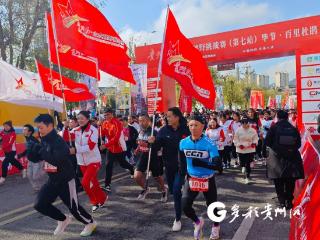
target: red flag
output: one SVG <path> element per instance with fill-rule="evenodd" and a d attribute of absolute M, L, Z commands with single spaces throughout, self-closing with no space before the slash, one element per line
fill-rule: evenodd
<path fill-rule="evenodd" d="M 185 36 L 181 33 L 178 25 L 170 9 L 168 7 L 167 24 L 163 46 L 161 68 L 162 66 L 162 73 L 175 79 L 188 94 L 195 98 L 207 108 L 214 109 L 215 103 L 215 90 L 213 80 L 206 64 L 201 54 Z"/>
<path fill-rule="evenodd" d="M 98 79 L 100 79 L 99 74 L 98 64 L 98 60 L 92 57 L 87 56 L 81 52 L 75 49 L 68 45 L 58 42 L 58 46 L 59 58 L 61 66 L 71 69 L 75 71 L 83 73 Z M 52 25 L 52 18 L 50 13 L 46 13 L 47 27 L 47 34 L 50 53 L 50 61 L 55 64 L 58 65 L 55 40 Z"/>
<path fill-rule="evenodd" d="M 53 94 L 59 97 L 63 97 L 62 92 L 62 87 L 64 90 L 65 100 L 68 102 L 74 102 L 90 100 L 95 99 L 94 95 L 90 93 L 88 87 L 84 84 L 78 83 L 73 80 L 63 76 L 62 77 L 63 85 L 61 82 L 59 73 L 52 71 L 52 81 L 51 78 L 50 69 L 46 68 L 37 61 L 36 62 L 40 78 L 41 78 L 42 82 L 44 91 L 48 93 Z"/>
<path fill-rule="evenodd" d="M 52 6 L 54 19 L 57 35 L 57 39 L 65 44 L 81 51 L 89 56 L 93 56 L 98 59 L 99 67 L 102 70 L 116 77 L 131 83 L 135 83 L 131 70 L 129 67 L 130 58 L 126 55 L 127 47 L 105 17 L 100 11 L 85 0 L 52 0 Z"/>

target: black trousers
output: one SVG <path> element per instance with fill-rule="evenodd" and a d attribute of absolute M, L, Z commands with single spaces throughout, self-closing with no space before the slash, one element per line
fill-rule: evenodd
<path fill-rule="evenodd" d="M 70 155 L 69 158 L 71 162 L 72 166 L 74 170 L 75 176 L 75 181 L 77 189 L 78 190 L 82 188 L 81 182 L 79 178 L 80 174 L 79 173 L 79 169 L 81 173 L 81 171 L 79 167 L 78 167 L 76 155 Z"/>
<path fill-rule="evenodd" d="M 225 165 L 228 164 L 232 163 L 231 162 L 231 158 L 232 146 L 224 146 L 224 150 L 223 150 L 224 152 L 223 157 L 223 161 Z"/>
<path fill-rule="evenodd" d="M 21 171 L 22 169 L 23 171 L 23 167 L 19 161 L 15 159 L 16 151 L 12 151 L 8 153 L 5 153 L 5 159 L 3 160 L 2 167 L 2 177 L 5 178 L 7 177 L 8 168 L 9 164 L 10 163 Z"/>
<path fill-rule="evenodd" d="M 118 161 L 121 167 L 129 170 L 131 175 L 135 174 L 134 173 L 134 168 L 131 164 L 126 161 L 125 156 L 126 152 L 117 153 L 113 153 L 109 152 L 107 156 L 106 171 L 105 182 L 105 186 L 107 186 L 111 184 L 111 182 L 113 171 L 113 165 L 114 161 Z"/>
<path fill-rule="evenodd" d="M 193 207 L 193 203 L 197 196 L 198 196 L 199 192 L 191 191 L 189 184 L 189 183 L 188 179 L 185 183 L 183 191 L 182 202 L 182 207 L 183 211 L 187 217 L 191 219 L 194 223 L 195 222 L 199 219 L 198 218 Z M 217 190 L 215 182 L 215 178 L 214 176 L 209 179 L 209 188 L 207 192 L 203 192 L 203 194 L 206 200 L 206 205 L 208 206 L 212 203 L 217 201 Z M 220 224 L 218 223 L 214 223 L 214 225 L 218 226 Z"/>
<path fill-rule="evenodd" d="M 267 158 L 268 156 L 267 148 L 266 141 L 267 140 L 263 139 L 262 150 L 262 154 L 263 158 Z"/>
<path fill-rule="evenodd" d="M 63 221 L 67 218 L 60 210 L 53 205 L 58 196 L 68 208 L 71 213 L 77 220 L 86 225 L 94 221 L 91 216 L 78 202 L 78 198 L 76 190 L 75 180 L 73 178 L 71 181 L 59 184 L 52 183 L 49 178 L 47 183 L 42 187 L 38 195 L 34 208 L 39 212 L 46 216 L 58 221 Z"/>
<path fill-rule="evenodd" d="M 259 139 L 258 144 L 256 148 L 256 155 L 259 157 L 257 158 L 262 158 L 262 148 L 263 146 L 262 141 L 263 140 Z"/>
<path fill-rule="evenodd" d="M 292 178 L 280 178 L 278 179 L 274 179 L 274 182 L 276 191 L 278 198 L 280 204 L 285 204 L 286 201 L 291 203 L 294 198 L 293 193 L 294 193 L 295 183 L 296 179 Z"/>
<path fill-rule="evenodd" d="M 254 156 L 254 153 L 248 153 L 244 154 L 242 153 L 238 153 L 240 162 L 240 166 L 243 167 L 245 167 L 246 171 L 245 172 L 245 177 L 248 178 L 250 177 L 251 172 L 251 168 L 250 164 L 253 160 Z"/>

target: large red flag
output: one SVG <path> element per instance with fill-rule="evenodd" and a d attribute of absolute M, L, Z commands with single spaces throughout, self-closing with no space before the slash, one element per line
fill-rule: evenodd
<path fill-rule="evenodd" d="M 95 99 L 94 95 L 90 93 L 88 87 L 84 84 L 78 83 L 71 79 L 64 76 L 62 78 L 63 83 L 61 83 L 59 73 L 52 71 L 52 81 L 51 77 L 50 69 L 45 67 L 37 61 L 36 62 L 40 78 L 41 78 L 42 82 L 44 91 L 48 93 L 53 94 L 59 97 L 63 97 L 62 88 L 64 89 L 65 100 L 68 102 L 74 102 L 90 100 Z"/>
<path fill-rule="evenodd" d="M 86 74 L 95 78 L 99 80 L 99 75 L 98 60 L 95 58 L 87 56 L 83 53 L 76 49 L 75 49 L 68 45 L 61 43 L 63 42 L 58 42 L 58 48 L 60 64 L 62 66 L 73 70 L 79 72 Z M 50 13 L 46 13 L 47 27 L 47 35 L 49 47 L 50 55 L 50 61 L 53 63 L 58 65 L 57 53 L 56 52 L 56 47 L 52 25 L 52 18 Z"/>
<path fill-rule="evenodd" d="M 209 70 L 201 54 L 185 36 L 181 33 L 178 25 L 170 9 L 168 7 L 167 23 L 163 46 L 161 68 L 161 72 L 166 75 L 175 79 L 188 94 L 195 98 L 207 108 L 214 109 L 216 95 L 213 80 Z"/>
<path fill-rule="evenodd" d="M 52 6 L 54 19 L 57 35 L 57 40 L 63 42 L 63 43 L 81 51 L 89 56 L 93 56 L 98 59 L 99 67 L 102 70 L 116 77 L 131 83 L 135 83 L 131 70 L 129 67 L 130 58 L 126 55 L 127 47 L 105 17 L 100 11 L 85 0 L 52 0 Z"/>

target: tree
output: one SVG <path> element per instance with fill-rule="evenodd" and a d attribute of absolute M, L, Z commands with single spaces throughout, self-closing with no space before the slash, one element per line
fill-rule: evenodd
<path fill-rule="evenodd" d="M 223 87 L 223 93 L 225 102 L 226 102 L 230 110 L 235 104 L 238 105 L 242 105 L 243 103 L 243 97 L 242 88 L 240 82 L 238 81 L 237 80 L 235 76 L 226 76 L 225 78 L 224 76 Z"/>
<path fill-rule="evenodd" d="M 14 64 L 21 69 L 25 69 L 27 64 L 32 61 L 35 54 L 34 50 L 38 49 L 43 50 L 45 42 L 44 31 L 45 26 L 44 21 L 44 14 L 49 5 L 47 0 L 21 0 L 17 1 L 11 0 L 0 0 L 0 49 L 1 57 L 4 61 L 8 61 L 10 64 Z M 42 33 L 41 35 L 39 31 L 42 28 Z"/>

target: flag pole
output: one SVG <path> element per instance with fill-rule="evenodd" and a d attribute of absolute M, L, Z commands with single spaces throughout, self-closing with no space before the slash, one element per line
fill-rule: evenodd
<path fill-rule="evenodd" d="M 56 52 L 58 64 L 59 74 L 60 78 L 61 88 L 63 99 L 63 103 L 66 116 L 67 121 L 68 119 L 67 109 L 65 97 L 64 88 L 63 80 L 61 70 L 60 59 L 58 50 L 58 46 L 56 30 L 54 15 L 54 10 L 52 0 L 51 3 L 51 7 L 53 15 L 52 16 L 52 24 L 54 39 Z M 71 136 L 71 134 L 69 130 L 68 131 L 69 139 L 69 143 L 70 147 L 72 147 Z"/>
<path fill-rule="evenodd" d="M 51 49 L 50 45 L 49 32 L 49 27 L 48 16 L 48 12 L 46 12 L 46 22 L 47 32 L 46 36 L 48 45 L 48 52 L 50 75 L 50 81 L 52 89 L 52 98 L 53 106 L 55 106 L 55 100 L 54 87 L 52 83 L 53 82 L 52 67 L 53 69 L 51 54 L 50 48 Z M 55 119 L 54 112 L 53 113 L 54 120 L 56 120 L 58 119 Z M 51 17 L 51 26 L 52 24 L 52 15 Z M 54 109 L 53 111 L 55 111 L 55 107 Z M 58 125 L 58 122 L 57 123 Z"/>
<path fill-rule="evenodd" d="M 156 91 L 154 103 L 154 111 L 153 115 L 152 124 L 151 136 L 155 135 L 154 134 L 155 122 L 157 107 L 157 103 L 159 87 L 159 84 L 162 72 L 162 62 L 164 45 L 166 33 L 168 16 L 169 12 L 169 4 L 167 7 L 167 12 L 165 26 L 163 36 L 163 40 L 161 46 L 160 56 L 158 70 L 158 74 L 156 87 Z M 152 147 L 150 146 L 148 157 L 148 162 L 147 166 L 146 177 L 145 190 L 147 190 L 148 189 L 150 173 L 149 174 L 151 158 Z"/>
<path fill-rule="evenodd" d="M 101 107 L 102 106 L 98 107 L 98 100 L 97 102 L 97 107 L 99 119 L 98 120 L 100 124 L 100 126 L 98 126 L 100 138 L 100 142 L 102 145 L 102 126 L 100 121 Z M 98 86 L 97 86 L 98 84 L 97 83 L 99 79 L 99 69 L 98 60 L 97 58 L 95 62 L 96 64 L 96 76 L 97 82 L 96 81 L 97 94 L 98 92 Z"/>

